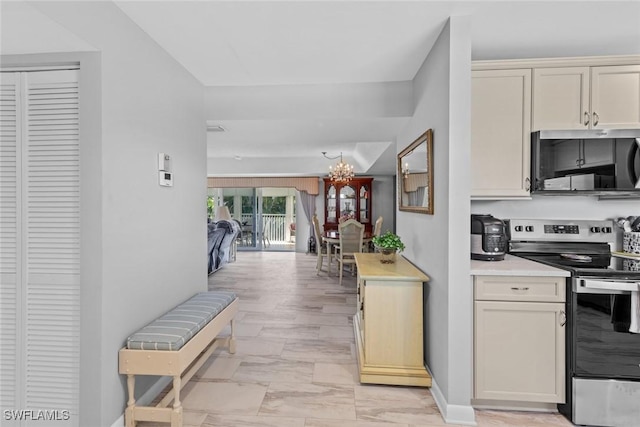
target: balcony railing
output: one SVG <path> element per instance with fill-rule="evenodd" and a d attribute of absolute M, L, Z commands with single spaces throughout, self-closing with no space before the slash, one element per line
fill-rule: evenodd
<path fill-rule="evenodd" d="M 265 240 L 275 243 L 283 243 L 292 241 L 290 231 L 290 224 L 286 222 L 286 216 L 283 214 L 262 214 L 262 228 Z M 253 219 L 253 214 L 242 214 L 241 221 L 244 223 L 251 224 Z M 291 220 L 294 224 L 296 220 L 294 216 Z M 251 231 L 254 232 L 253 228 Z"/>

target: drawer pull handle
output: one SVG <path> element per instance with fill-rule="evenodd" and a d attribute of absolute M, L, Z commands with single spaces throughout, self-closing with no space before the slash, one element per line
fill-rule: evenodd
<path fill-rule="evenodd" d="M 529 289 L 529 287 L 511 287 L 512 290 L 517 291 L 528 291 Z"/>

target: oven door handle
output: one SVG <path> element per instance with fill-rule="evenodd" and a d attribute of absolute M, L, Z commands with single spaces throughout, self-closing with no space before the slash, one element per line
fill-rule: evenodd
<path fill-rule="evenodd" d="M 631 282 L 613 281 L 603 280 L 585 279 L 581 279 L 581 286 L 585 288 L 592 289 L 606 290 L 619 291 L 640 291 L 640 282 Z"/>

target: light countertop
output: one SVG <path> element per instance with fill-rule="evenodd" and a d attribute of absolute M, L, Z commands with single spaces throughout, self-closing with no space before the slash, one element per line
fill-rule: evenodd
<path fill-rule="evenodd" d="M 376 253 L 354 253 L 358 270 L 358 277 L 363 280 L 402 281 L 417 281 L 426 282 L 430 280 L 429 277 L 412 264 L 401 255 L 397 254 L 395 263 L 387 264 L 380 263 L 380 254 Z"/>
<path fill-rule="evenodd" d="M 524 276 L 543 276 L 568 277 L 570 272 L 518 257 L 506 254 L 503 261 L 487 261 L 471 260 L 471 274 L 476 276 L 483 275 Z"/>

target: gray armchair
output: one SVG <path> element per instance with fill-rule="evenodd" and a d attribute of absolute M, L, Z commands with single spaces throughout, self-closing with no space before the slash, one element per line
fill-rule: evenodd
<path fill-rule="evenodd" d="M 208 224 L 208 255 L 209 261 L 208 272 L 209 274 L 216 271 L 226 263 L 230 261 L 231 252 L 240 229 L 234 221 L 220 220 Z"/>

